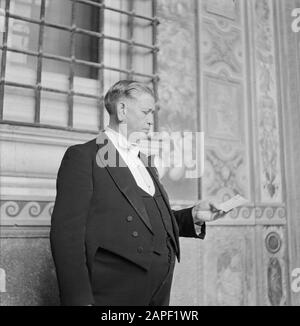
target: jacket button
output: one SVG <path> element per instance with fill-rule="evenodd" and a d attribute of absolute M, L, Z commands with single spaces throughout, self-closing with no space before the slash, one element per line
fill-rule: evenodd
<path fill-rule="evenodd" d="M 143 251 L 143 246 L 142 248 L 141 246 L 137 248 L 138 253 L 142 253 Z"/>
<path fill-rule="evenodd" d="M 138 232 L 136 231 L 135 230 L 132 234 L 133 237 L 138 237 Z"/>
<path fill-rule="evenodd" d="M 133 217 L 131 216 L 127 216 L 126 220 L 129 222 L 132 222 L 133 221 Z"/>

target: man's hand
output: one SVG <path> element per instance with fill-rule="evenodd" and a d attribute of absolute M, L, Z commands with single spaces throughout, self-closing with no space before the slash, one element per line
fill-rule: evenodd
<path fill-rule="evenodd" d="M 227 214 L 227 213 L 223 211 L 216 208 L 215 206 L 216 204 L 211 201 L 206 200 L 202 200 L 198 202 L 197 202 L 193 208 L 192 210 L 192 214 L 194 219 L 194 221 L 197 225 L 201 225 L 205 222 L 211 222 L 223 217 Z"/>

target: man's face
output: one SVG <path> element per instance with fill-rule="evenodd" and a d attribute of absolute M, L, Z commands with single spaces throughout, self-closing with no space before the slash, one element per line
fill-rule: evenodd
<path fill-rule="evenodd" d="M 126 117 L 128 137 L 133 132 L 141 132 L 147 134 L 152 130 L 153 124 L 153 113 L 155 109 L 155 103 L 154 99 L 150 94 L 146 93 L 140 93 L 136 95 L 134 99 L 126 99 Z"/>

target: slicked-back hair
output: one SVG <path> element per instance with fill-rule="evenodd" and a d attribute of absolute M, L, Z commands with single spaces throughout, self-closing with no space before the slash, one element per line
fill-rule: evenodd
<path fill-rule="evenodd" d="M 116 106 L 120 99 L 125 98 L 129 98 L 134 99 L 138 95 L 144 93 L 151 95 L 154 98 L 153 92 L 151 88 L 145 84 L 141 82 L 126 80 L 120 80 L 111 87 L 106 94 L 104 100 L 106 109 L 110 115 L 115 114 L 116 110 Z"/>

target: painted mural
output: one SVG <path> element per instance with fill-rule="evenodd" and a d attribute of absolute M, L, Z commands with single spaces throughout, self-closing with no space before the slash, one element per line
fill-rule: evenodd
<path fill-rule="evenodd" d="M 265 202 L 280 203 L 282 199 L 282 188 L 281 173 L 279 133 L 278 110 L 277 89 L 276 68 L 274 42 L 273 11 L 272 1 L 268 0 L 257 0 L 252 3 L 255 25 L 256 84 L 257 100 L 258 128 L 258 143 L 260 170 L 260 183 L 261 201 Z"/>

